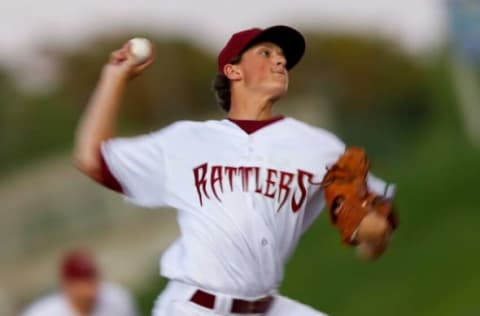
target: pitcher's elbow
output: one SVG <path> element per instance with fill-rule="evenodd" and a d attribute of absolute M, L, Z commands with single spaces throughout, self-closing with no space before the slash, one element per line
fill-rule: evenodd
<path fill-rule="evenodd" d="M 99 157 L 100 153 L 85 152 L 81 152 L 77 150 L 72 155 L 72 162 L 73 166 L 81 172 L 93 179 L 98 179 L 100 171 L 100 159 Z"/>

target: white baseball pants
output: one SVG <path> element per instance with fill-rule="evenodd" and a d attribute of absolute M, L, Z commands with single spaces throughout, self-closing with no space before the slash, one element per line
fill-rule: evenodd
<path fill-rule="evenodd" d="M 293 300 L 278 294 L 274 295 L 275 299 L 269 311 L 265 314 L 236 314 L 230 313 L 230 306 L 232 298 L 228 296 L 216 293 L 211 293 L 216 295 L 215 305 L 214 309 L 205 308 L 189 300 L 198 288 L 194 286 L 171 280 L 167 285 L 165 289 L 159 296 L 156 301 L 153 309 L 152 316 L 327 316 L 327 315 L 299 302 Z"/>

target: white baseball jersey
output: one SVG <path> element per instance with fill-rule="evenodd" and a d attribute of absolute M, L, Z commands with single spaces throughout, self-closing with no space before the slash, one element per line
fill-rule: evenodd
<path fill-rule="evenodd" d="M 101 285 L 97 302 L 95 309 L 91 316 L 136 316 L 136 310 L 132 299 L 128 293 L 123 289 L 116 285 L 108 283 Z M 29 306 L 22 314 L 22 316 L 77 316 L 77 313 L 73 310 L 66 297 L 60 293 L 56 293 L 41 299 Z"/>
<path fill-rule="evenodd" d="M 345 145 L 329 132 L 311 126 L 291 118 L 284 118 L 249 134 L 230 120 L 198 122 L 181 121 L 154 133 L 134 138 L 109 140 L 102 145 L 103 156 L 110 170 L 122 186 L 123 191 L 130 202 L 145 207 L 155 207 L 168 206 L 177 209 L 181 235 L 161 257 L 161 272 L 165 277 L 196 285 L 204 289 L 245 298 L 257 297 L 271 292 L 278 288 L 283 276 L 284 265 L 296 246 L 302 234 L 311 224 L 325 206 L 323 192 L 319 185 L 328 166 L 334 163 L 344 151 Z M 372 190 L 382 194 L 386 191 L 386 183 L 370 176 L 369 183 Z"/>

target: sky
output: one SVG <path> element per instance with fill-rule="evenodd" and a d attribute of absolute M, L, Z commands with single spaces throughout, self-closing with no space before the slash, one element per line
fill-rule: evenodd
<path fill-rule="evenodd" d="M 160 34 L 180 34 L 215 52 L 219 50 L 233 32 L 255 26 L 264 27 L 276 24 L 284 24 L 291 25 L 301 30 L 339 30 L 379 34 L 394 39 L 410 51 L 421 52 L 431 50 L 445 39 L 445 19 L 444 0 L 259 0 L 245 0 L 241 1 L 223 0 L 148 0 L 129 1 L 117 0 L 44 0 L 40 1 L 28 0 L 19 0 L 13 1 L 1 0 L 0 20 L 4 26 L 0 28 L 0 62 L 9 67 L 21 67 L 31 71 L 42 66 L 42 59 L 37 49 L 43 43 L 55 43 L 73 48 L 88 45 L 88 40 L 94 38 L 96 34 L 144 29 Z"/>

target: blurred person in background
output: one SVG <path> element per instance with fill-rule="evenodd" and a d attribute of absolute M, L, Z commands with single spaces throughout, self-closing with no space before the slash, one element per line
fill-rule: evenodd
<path fill-rule="evenodd" d="M 136 309 L 133 301 L 130 295 L 122 288 L 115 284 L 103 282 L 100 276 L 98 267 L 93 258 L 88 252 L 75 250 L 66 254 L 62 260 L 59 270 L 59 276 L 61 285 L 61 289 L 59 293 L 54 293 L 35 302 L 25 309 L 21 316 L 136 316 Z"/>

